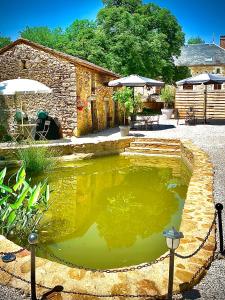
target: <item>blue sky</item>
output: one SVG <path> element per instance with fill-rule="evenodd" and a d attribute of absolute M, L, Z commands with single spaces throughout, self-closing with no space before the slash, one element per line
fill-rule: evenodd
<path fill-rule="evenodd" d="M 102 0 L 96 0 L 93 1 L 89 0 L 0 0 L 0 8 L 1 12 L 0 25 L 0 35 L 9 36 L 14 40 L 19 36 L 19 32 L 27 26 L 48 26 L 52 28 L 60 26 L 60 27 L 64 28 L 71 24 L 76 19 L 95 19 L 97 12 L 102 6 Z M 170 9 L 172 13 L 176 16 L 183 29 L 186 34 L 186 38 L 198 35 L 204 38 L 208 42 L 212 42 L 214 32 L 217 43 L 220 35 L 225 35 L 225 20 L 224 16 L 225 8 L 225 0 L 219 0 L 158 0 L 152 1 L 144 0 L 144 3 L 153 2 L 163 7 Z"/>

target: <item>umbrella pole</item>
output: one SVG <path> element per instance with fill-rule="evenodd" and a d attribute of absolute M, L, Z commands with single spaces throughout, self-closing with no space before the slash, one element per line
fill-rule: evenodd
<path fill-rule="evenodd" d="M 207 124 L 207 85 L 205 85 L 204 96 L 204 124 Z"/>

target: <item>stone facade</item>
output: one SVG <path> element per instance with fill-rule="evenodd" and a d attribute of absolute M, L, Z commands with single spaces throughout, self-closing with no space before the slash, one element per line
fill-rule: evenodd
<path fill-rule="evenodd" d="M 204 73 L 216 73 L 214 74 L 218 73 L 218 70 L 220 70 L 219 74 L 225 75 L 225 65 L 209 65 L 201 66 L 195 65 L 197 66 L 189 66 L 189 68 L 191 72 L 192 76 L 193 76 Z"/>
<path fill-rule="evenodd" d="M 88 132 L 102 130 L 108 127 L 114 127 L 115 121 L 114 101 L 112 99 L 112 95 L 113 89 L 104 85 L 105 82 L 115 79 L 104 74 L 96 73 L 89 69 L 82 66 L 76 66 L 76 72 L 77 101 L 82 109 L 77 111 L 77 116 L 78 124 L 76 134 L 78 136 L 88 133 Z M 93 91 L 92 84 L 94 81 L 94 89 Z"/>
<path fill-rule="evenodd" d="M 38 110 L 44 110 L 48 112 L 50 117 L 57 118 L 62 130 L 63 136 L 79 135 L 93 131 L 93 127 L 92 123 L 96 122 L 95 130 L 100 130 L 109 126 L 114 126 L 113 110 L 112 89 L 104 86 L 105 81 L 117 78 L 112 72 L 87 62 L 28 41 L 20 39 L 7 47 L 0 50 L 0 81 L 18 78 L 18 77 L 36 80 L 45 84 L 53 90 L 52 94 L 18 95 L 16 98 L 12 96 L 1 96 L 0 107 L 0 120 L 1 124 L 8 125 L 9 132 L 13 130 L 14 124 L 14 117 L 16 109 L 20 109 L 20 103 L 23 102 L 23 109 L 28 115 L 29 119 L 36 119 Z M 90 103 L 91 89 L 93 78 L 95 78 L 96 84 L 96 99 L 92 99 L 96 106 Z M 105 109 L 105 105 L 106 99 L 108 104 L 108 116 L 110 116 L 110 124 L 106 124 Z M 80 101 L 85 103 L 83 109 L 79 110 Z M 91 112 L 94 106 L 97 111 L 94 116 Z"/>
<path fill-rule="evenodd" d="M 196 250 L 201 245 L 208 233 L 211 226 L 213 230 L 206 241 L 202 246 L 201 250 L 196 252 L 192 257 L 185 259 L 175 257 L 174 288 L 175 292 L 183 291 L 192 287 L 201 279 L 210 263 L 214 253 L 215 247 L 215 231 L 214 218 L 215 216 L 213 198 L 213 168 L 207 154 L 189 141 L 181 140 L 180 147 L 181 157 L 186 164 L 191 168 L 192 174 L 189 185 L 185 202 L 180 229 L 184 235 L 177 252 L 182 255 L 188 255 Z M 159 299 L 166 298 L 168 283 L 168 276 L 169 258 L 163 259 L 157 263 L 139 270 L 137 269 L 119 273 L 110 273 L 96 272 L 75 268 L 70 268 L 66 266 L 37 257 L 36 264 L 36 273 L 37 283 L 50 287 L 57 285 L 63 285 L 65 291 L 55 299 L 94 300 L 102 298 L 94 295 L 109 295 L 113 300 L 130 299 L 124 295 L 143 295 L 135 299 L 143 299 L 143 296 L 148 295 Z M 30 285 L 11 276 L 10 273 L 20 276 L 25 280 L 30 280 L 30 254 L 26 249 L 17 255 L 17 259 L 13 262 L 7 264 L 0 260 L 0 283 L 20 288 L 29 294 L 30 290 Z M 122 139 L 119 141 L 108 141 L 90 144 L 83 144 L 84 153 L 88 149 L 93 153 L 97 149 L 101 152 L 110 148 L 124 149 L 130 141 L 134 141 L 134 139 Z M 0 235 L 0 251 L 5 252 L 16 251 L 20 247 Z M 37 287 L 38 297 L 47 291 L 45 288 Z M 72 294 L 72 292 L 79 293 L 83 293 L 83 295 Z M 79 152 L 83 146 L 79 144 Z M 87 292 L 94 296 L 86 296 Z M 151 142 L 151 138 L 147 141 Z M 4 272 L 5 269 L 9 273 Z"/>

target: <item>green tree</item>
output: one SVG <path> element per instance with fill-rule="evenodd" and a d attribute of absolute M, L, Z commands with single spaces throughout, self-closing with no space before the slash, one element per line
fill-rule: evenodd
<path fill-rule="evenodd" d="M 87 20 L 76 20 L 66 29 L 65 33 L 66 47 L 66 52 L 69 54 L 81 57 L 96 63 L 98 64 L 102 64 L 102 56 L 104 56 L 104 50 L 101 46 L 101 42 L 99 40 L 101 33 L 97 34 L 97 27 L 96 22 L 91 21 Z"/>
<path fill-rule="evenodd" d="M 46 27 L 27 27 L 21 32 L 20 33 L 21 37 L 45 46 L 62 51 L 66 51 L 66 38 L 64 33 L 62 29 L 61 28 L 57 28 L 52 30 L 50 28 Z"/>
<path fill-rule="evenodd" d="M 205 44 L 205 42 L 201 37 L 197 36 L 198 37 L 192 37 L 188 40 L 188 44 Z"/>
<path fill-rule="evenodd" d="M 153 4 L 148 4 L 144 5 L 137 5 L 135 12 L 132 13 L 126 5 L 117 6 L 109 5 L 99 11 L 97 18 L 97 28 L 101 35 L 101 46 L 104 50 L 105 54 L 101 61 L 103 65 L 122 75 L 137 73 L 142 75 L 156 78 L 160 77 L 169 82 L 173 81 L 174 75 L 174 66 L 172 56 L 180 54 L 180 49 L 184 42 L 184 35 L 175 17 L 167 10 L 159 7 Z"/>
<path fill-rule="evenodd" d="M 134 12 L 141 4 L 142 6 L 142 0 L 104 0 L 102 1 L 105 6 L 108 7 L 116 6 L 117 7 L 126 7 L 127 10 L 131 12 Z"/>
<path fill-rule="evenodd" d="M 110 69 L 122 75 L 127 75 L 136 73 L 144 76 L 162 79 L 170 83 L 175 82 L 175 67 L 173 61 L 173 56 L 179 56 L 181 47 L 184 43 L 184 35 L 181 28 L 176 19 L 169 11 L 154 4 L 142 4 L 142 0 L 104 0 L 105 7 L 98 12 L 96 22 L 85 20 L 77 20 L 64 31 L 59 28 L 52 30 L 47 27 L 35 27 L 31 28 L 27 27 L 21 34 L 21 36 L 28 39 L 46 46 L 74 55 L 79 56 L 94 63 Z"/>
<path fill-rule="evenodd" d="M 12 42 L 10 38 L 8 37 L 0 37 L 0 48 L 2 48 L 6 46 Z"/>

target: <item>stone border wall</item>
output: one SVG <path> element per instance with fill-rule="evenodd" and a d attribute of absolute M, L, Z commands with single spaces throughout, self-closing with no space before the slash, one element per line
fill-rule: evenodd
<path fill-rule="evenodd" d="M 108 294 L 112 295 L 119 294 L 134 294 L 151 295 L 157 297 L 164 297 L 167 293 L 169 260 L 168 258 L 152 266 L 139 270 L 122 273 L 104 273 L 87 271 L 69 267 L 41 258 L 37 258 L 37 266 L 36 270 L 37 282 L 44 285 L 52 287 L 56 285 L 63 285 L 65 290 L 69 291 L 84 292 L 95 294 Z M 214 219 L 213 186 L 213 167 L 206 153 L 189 141 L 181 140 L 181 157 L 188 166 L 192 168 L 192 175 L 188 189 L 182 219 L 180 230 L 184 235 L 177 252 L 183 255 L 190 254 L 199 247 L 206 235 Z M 194 256 L 188 259 L 175 258 L 175 267 L 174 290 L 178 292 L 182 290 L 190 288 L 199 281 L 201 277 L 205 274 L 205 270 L 200 271 L 199 275 L 193 282 L 192 279 L 195 273 L 208 263 L 209 258 L 213 255 L 215 247 L 215 232 L 213 230 L 209 238 L 202 249 Z M 17 255 L 17 260 L 8 264 L 4 264 L 0 259 L 0 266 L 13 273 L 19 275 L 28 280 L 30 277 L 30 255 L 28 251 L 24 251 Z M 23 289 L 28 294 L 30 290 L 30 286 L 2 272 L 1 271 L 0 283 Z M 4 252 L 17 250 L 20 247 L 0 235 L 0 251 Z M 101 299 L 97 297 L 77 296 L 66 294 L 62 294 L 62 299 L 73 299 L 80 300 Z M 98 143 L 96 147 L 98 153 L 108 149 L 110 142 Z M 123 148 L 120 143 L 127 143 L 131 141 L 130 138 L 114 142 L 116 146 L 117 142 Z M 37 291 L 39 296 L 46 291 L 38 287 Z M 127 298 L 121 297 L 113 297 L 114 300 L 121 300 Z M 84 150 L 88 150 L 89 146 L 80 145 Z"/>

